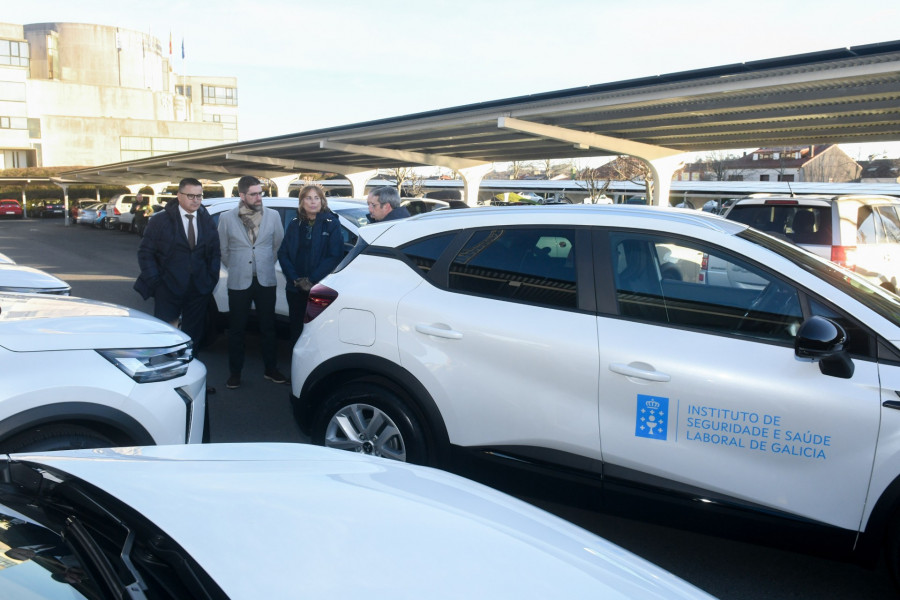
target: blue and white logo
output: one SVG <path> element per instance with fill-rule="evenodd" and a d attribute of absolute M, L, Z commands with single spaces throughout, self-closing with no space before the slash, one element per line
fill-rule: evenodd
<path fill-rule="evenodd" d="M 668 406 L 669 402 L 668 398 L 638 394 L 637 399 L 635 436 L 661 440 L 667 440 Z"/>

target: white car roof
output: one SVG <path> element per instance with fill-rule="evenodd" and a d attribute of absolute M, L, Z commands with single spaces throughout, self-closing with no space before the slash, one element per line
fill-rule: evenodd
<path fill-rule="evenodd" d="M 465 210 L 445 210 L 428 212 L 405 219 L 372 224 L 360 230 L 360 234 L 367 242 L 390 246 L 398 245 L 414 239 L 456 229 L 480 227 L 502 227 L 520 225 L 539 225 L 568 227 L 587 225 L 600 226 L 633 227 L 675 232 L 682 231 L 696 234 L 700 231 L 713 232 L 729 235 L 748 229 L 745 224 L 727 220 L 717 215 L 694 210 L 632 205 L 560 205 L 545 205 L 504 207 L 475 207 Z"/>
<path fill-rule="evenodd" d="M 13 457 L 72 474 L 115 496 L 151 520 L 199 562 L 231 599 L 284 598 L 301 594 L 310 598 L 353 595 L 374 598 L 513 598 L 532 597 L 630 599 L 710 598 L 694 587 L 600 537 L 512 497 L 443 471 L 303 444 L 206 444 L 79 451 Z"/>

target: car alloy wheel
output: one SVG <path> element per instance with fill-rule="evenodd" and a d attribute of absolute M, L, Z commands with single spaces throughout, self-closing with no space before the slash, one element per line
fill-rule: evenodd
<path fill-rule="evenodd" d="M 331 417 L 325 432 L 325 446 L 402 461 L 406 461 L 406 448 L 401 432 L 389 416 L 377 408 L 366 404 L 352 404 L 344 407 Z"/>
<path fill-rule="evenodd" d="M 312 428 L 312 442 L 321 445 L 396 460 L 418 464 L 429 464 L 429 450 L 422 423 L 424 422 L 409 400 L 399 392 L 386 385 L 370 381 L 357 380 L 343 384 L 317 409 Z"/>

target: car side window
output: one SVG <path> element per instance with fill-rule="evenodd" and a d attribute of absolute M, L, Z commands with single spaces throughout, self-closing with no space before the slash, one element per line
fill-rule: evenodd
<path fill-rule="evenodd" d="M 610 236 L 617 299 L 620 315 L 646 321 L 753 338 L 763 341 L 788 341 L 793 339 L 803 319 L 799 296 L 796 289 L 764 271 L 720 250 L 650 235 L 615 233 Z"/>
<path fill-rule="evenodd" d="M 401 249 L 404 254 L 409 258 L 424 275 L 430 272 L 431 268 L 442 254 L 449 244 L 456 236 L 456 231 L 452 233 L 434 236 L 405 245 Z"/>
<path fill-rule="evenodd" d="M 895 206 L 880 206 L 876 209 L 879 214 L 884 227 L 885 239 L 886 243 L 900 243 L 900 219 L 897 214 Z"/>
<path fill-rule="evenodd" d="M 545 227 L 476 230 L 450 263 L 448 284 L 450 290 L 494 297 L 499 299 L 531 303 L 564 308 L 573 308 L 577 306 L 575 260 L 575 230 Z"/>
<path fill-rule="evenodd" d="M 871 206 L 863 206 L 859 207 L 857 218 L 857 244 L 874 244 L 879 242 L 879 221 L 877 215 Z"/>

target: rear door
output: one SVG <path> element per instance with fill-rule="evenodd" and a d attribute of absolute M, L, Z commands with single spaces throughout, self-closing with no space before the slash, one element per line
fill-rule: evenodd
<path fill-rule="evenodd" d="M 597 317 L 600 352 L 600 430 L 604 460 L 604 476 L 680 489 L 689 488 L 712 499 L 781 511 L 855 530 L 860 524 L 877 439 L 880 409 L 878 370 L 863 333 L 853 333 L 862 353 L 851 380 L 824 376 L 815 363 L 796 359 L 792 341 L 803 319 L 801 296 L 792 283 L 756 264 L 699 241 L 667 238 L 659 235 L 614 233 L 609 236 L 614 281 L 605 286 L 616 290 L 617 314 Z M 663 277 L 656 261 L 662 247 L 690 262 L 690 255 L 707 255 L 751 274 L 765 284 L 755 289 L 705 283 L 689 276 L 697 270 L 685 264 L 680 279 Z"/>
<path fill-rule="evenodd" d="M 600 459 L 600 442 L 597 427 L 598 368 L 596 318 L 594 312 L 583 307 L 579 292 L 591 294 L 592 283 L 589 264 L 585 281 L 577 268 L 577 255 L 589 256 L 587 230 L 546 226 L 475 230 L 464 242 L 454 237 L 456 246 L 445 246 L 447 238 L 425 240 L 402 249 L 427 280 L 401 300 L 397 314 L 401 363 L 431 392 L 446 422 L 451 444 L 468 447 L 502 448 L 506 453 L 541 457 L 545 461 L 584 469 L 585 458 Z M 450 248 L 435 268 L 435 245 Z"/>

